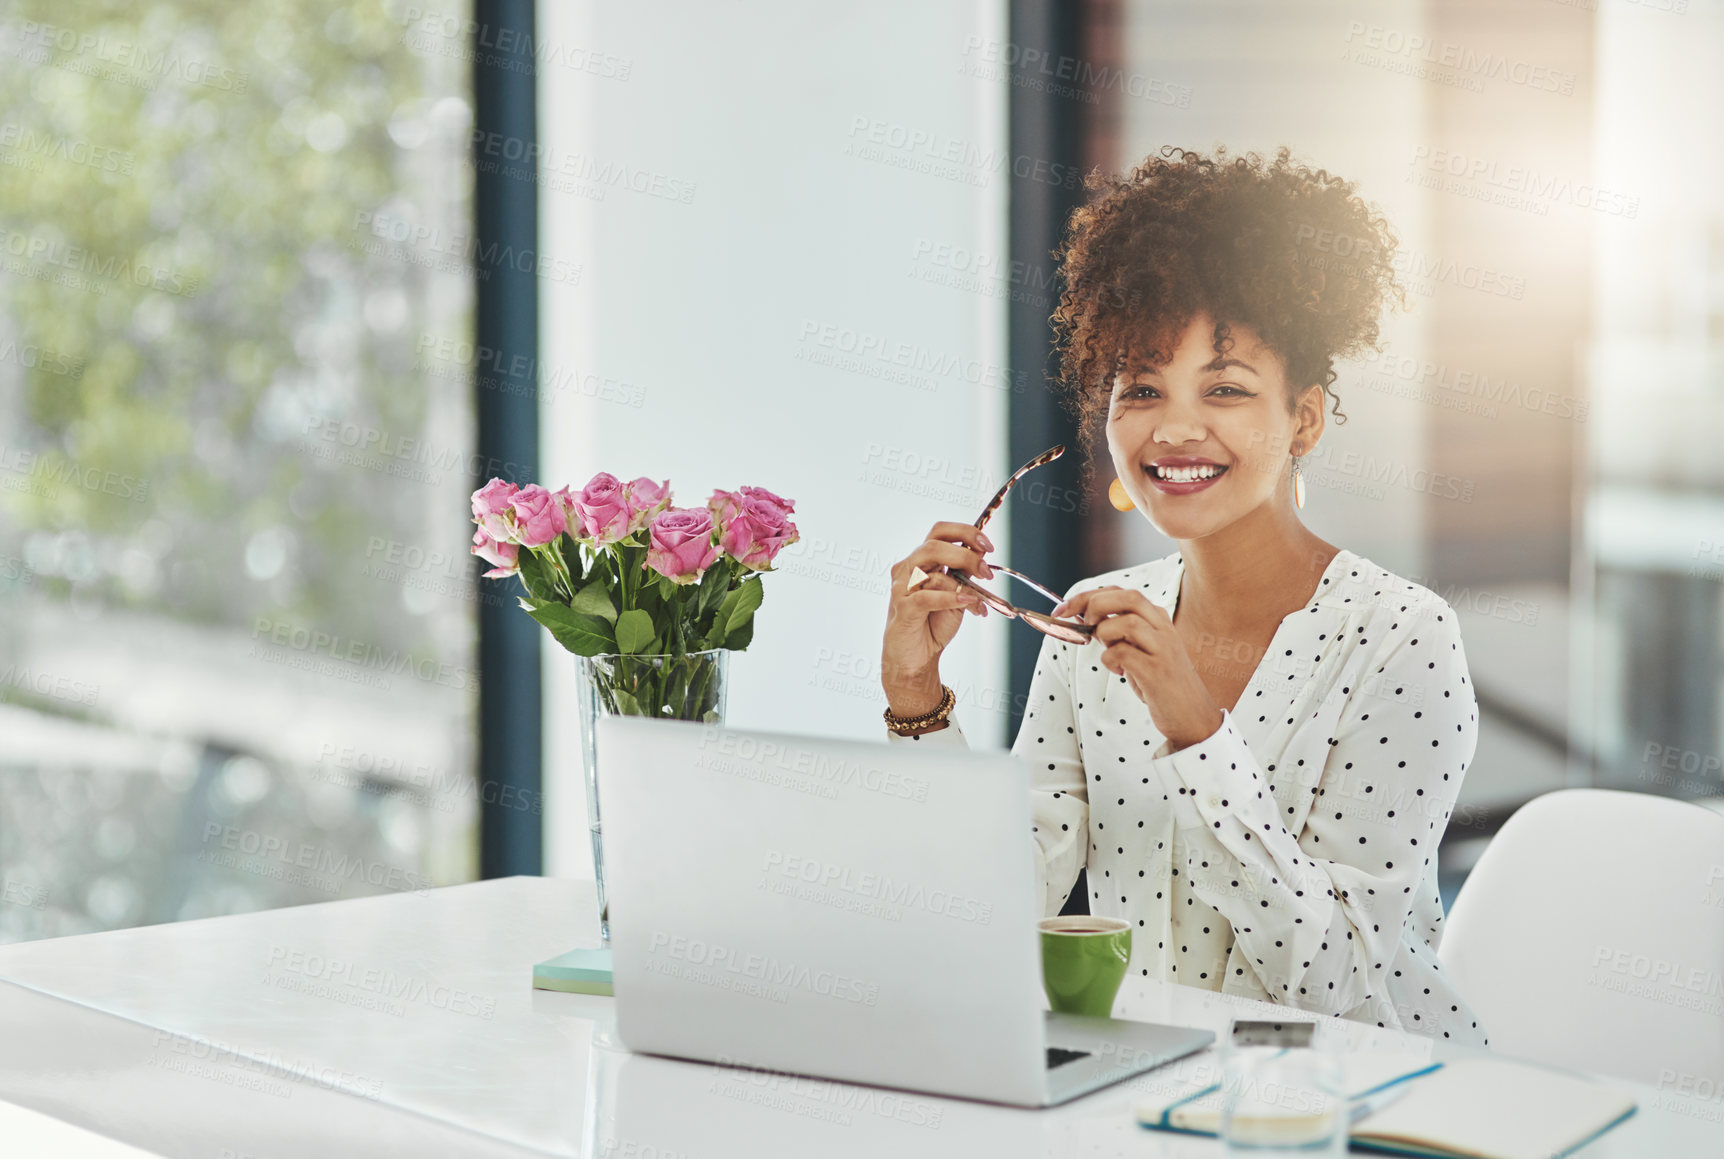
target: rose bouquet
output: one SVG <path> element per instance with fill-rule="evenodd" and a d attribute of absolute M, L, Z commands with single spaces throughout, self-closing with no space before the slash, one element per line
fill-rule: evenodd
<path fill-rule="evenodd" d="M 472 495 L 473 553 L 493 565 L 486 578 L 517 576 L 526 592 L 519 604 L 571 653 L 604 661 L 606 676 L 599 689 L 606 712 L 712 720 L 718 691 L 712 668 L 697 661 L 701 652 L 744 650 L 752 640 L 754 615 L 764 599 L 761 578 L 780 551 L 800 537 L 790 517 L 795 504 L 763 489 L 715 490 L 704 507 L 675 508 L 669 484 L 642 477 L 625 484 L 609 473 L 599 473 L 575 496 L 567 486 L 555 492 L 535 484 L 522 487 L 495 478 Z"/>

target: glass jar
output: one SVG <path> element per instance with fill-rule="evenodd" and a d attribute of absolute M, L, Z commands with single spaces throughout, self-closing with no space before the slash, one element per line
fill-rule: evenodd
<path fill-rule="evenodd" d="M 1323 1033 L 1320 1024 L 1309 1020 L 1268 1021 L 1236 1020 L 1219 1053 L 1222 1070 L 1222 1136 L 1227 1154 L 1251 1155 L 1259 1159 L 1286 1156 L 1343 1156 L 1347 1151 L 1349 1108 L 1333 1036 Z"/>

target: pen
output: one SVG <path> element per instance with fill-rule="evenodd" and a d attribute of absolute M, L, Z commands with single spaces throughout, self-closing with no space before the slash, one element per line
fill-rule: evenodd
<path fill-rule="evenodd" d="M 1356 1122 L 1361 1118 L 1383 1108 L 1406 1093 L 1411 1084 L 1407 1082 L 1400 1082 L 1389 1087 L 1354 1100 L 1349 1107 L 1349 1124 Z"/>

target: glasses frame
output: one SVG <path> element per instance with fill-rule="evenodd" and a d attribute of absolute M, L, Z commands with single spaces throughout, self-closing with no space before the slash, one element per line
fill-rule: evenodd
<path fill-rule="evenodd" d="M 1054 617 L 1048 613 L 1017 606 L 978 584 L 965 573 L 948 568 L 946 572 L 962 586 L 975 591 L 992 610 L 1008 618 L 1020 620 L 1040 632 L 1062 642 L 1081 645 L 1092 640 L 1095 626 L 1081 621 Z M 1065 444 L 1059 444 L 1036 456 L 1017 469 L 1003 484 L 973 524 L 979 531 L 1002 506 L 1012 487 L 1029 471 L 1060 458 L 1066 451 Z M 1014 569 L 990 562 L 991 570 L 1012 576 L 1058 604 L 1062 601 L 1061 597 Z"/>

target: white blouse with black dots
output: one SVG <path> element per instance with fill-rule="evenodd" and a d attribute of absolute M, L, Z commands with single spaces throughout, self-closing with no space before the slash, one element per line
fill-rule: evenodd
<path fill-rule="evenodd" d="M 1476 704 L 1454 611 L 1436 595 L 1343 548 L 1329 564 L 1309 605 L 1284 618 L 1249 683 L 1214 735 L 1171 755 L 1145 704 L 1096 659 L 1101 647 L 1044 640 L 1013 752 L 1032 764 L 1033 846 L 1048 916 L 1063 908 L 1080 868 L 1087 868 L 1091 913 L 1126 918 L 1134 927 L 1131 967 L 1144 975 L 1474 1045 L 1489 1044 L 1483 1027 L 1441 969 L 1437 954 L 1442 918 L 1435 854 L 1477 742 Z M 1184 562 L 1175 555 L 1078 582 L 1066 595 L 1107 584 L 1137 589 L 1173 616 Z M 891 742 L 966 746 L 955 719 L 945 729 Z"/>

